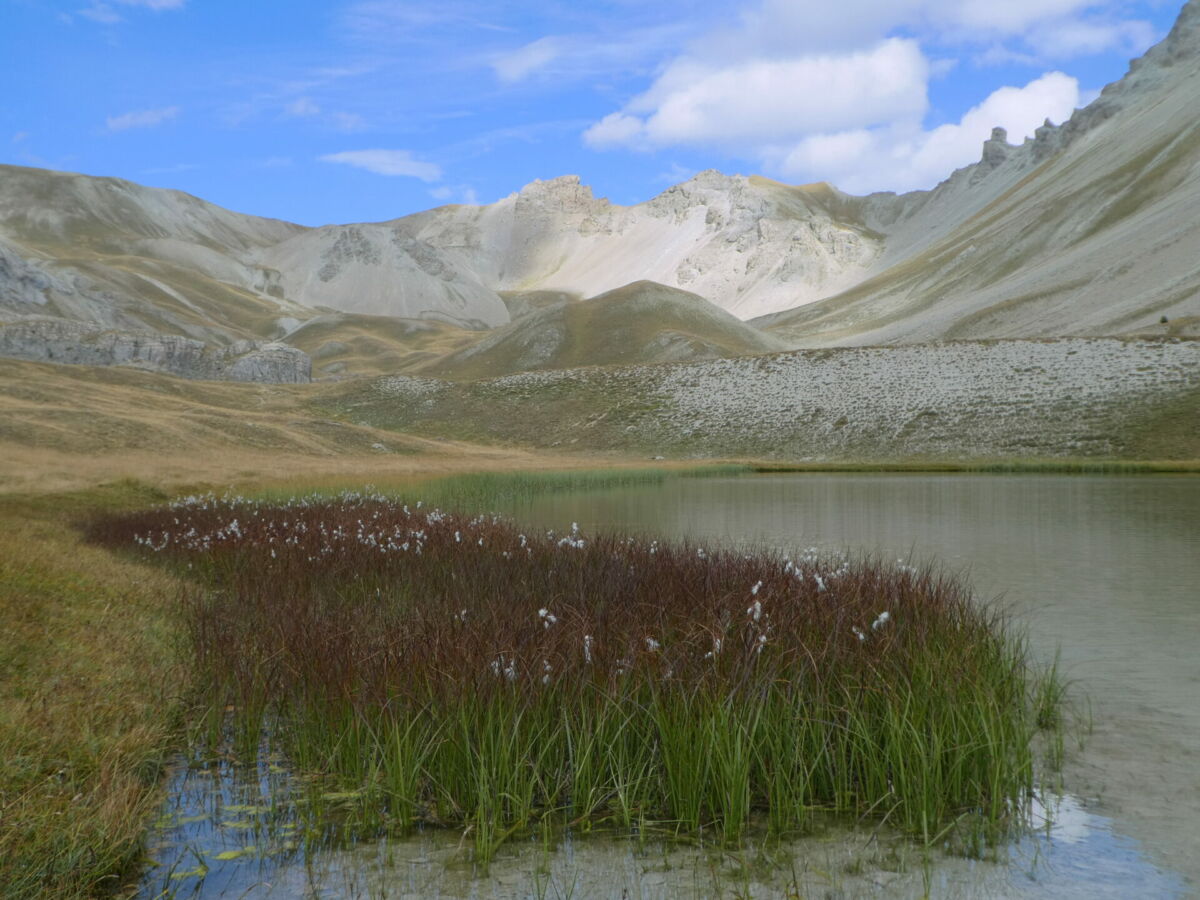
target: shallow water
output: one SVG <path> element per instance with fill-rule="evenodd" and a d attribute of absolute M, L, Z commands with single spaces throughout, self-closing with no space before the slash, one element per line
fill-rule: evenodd
<path fill-rule="evenodd" d="M 827 475 L 671 480 L 662 485 L 549 497 L 510 511 L 524 522 L 562 529 L 577 521 L 584 531 L 615 529 L 715 543 L 848 550 L 911 560 L 933 559 L 969 572 L 981 598 L 1001 597 L 1030 632 L 1035 652 L 1049 661 L 1059 650 L 1067 675 L 1077 681 L 1076 700 L 1093 724 L 1081 747 L 1070 744 L 1063 797 L 1051 803 L 1050 825 L 1012 847 L 999 864 L 942 858 L 868 831 L 835 830 L 781 847 L 749 846 L 739 854 L 601 837 L 516 844 L 506 847 L 485 875 L 472 869 L 458 836 L 432 831 L 410 838 L 305 853 L 287 802 L 291 777 L 266 763 L 252 772 L 179 769 L 155 843 L 160 866 L 148 874 L 141 895 L 153 898 L 168 890 L 181 897 L 599 897 L 750 896 L 1011 897 L 1183 897 L 1200 892 L 1200 602 L 1200 479 L 1163 476 Z"/>
<path fill-rule="evenodd" d="M 794 897 L 1113 898 L 1186 896 L 1185 884 L 1178 875 L 1148 865 L 1134 841 L 1115 832 L 1108 821 L 1086 810 L 1070 795 L 1056 799 L 1052 808 L 1036 814 L 1048 826 L 1005 849 L 1003 861 L 972 861 L 923 851 L 897 836 L 831 826 L 816 835 L 781 845 L 748 839 L 740 851 L 597 834 L 581 839 L 560 835 L 504 845 L 485 873 L 471 865 L 460 834 L 431 830 L 401 840 L 383 840 L 332 849 L 319 841 L 305 853 L 304 820 L 288 802 L 301 793 L 288 774 L 265 763 L 248 771 L 225 766 L 177 770 L 172 781 L 172 802 L 156 829 L 152 852 L 162 863 L 147 875 L 141 896 L 191 898 L 434 898 L 476 900 L 553 897 L 563 898 Z"/>

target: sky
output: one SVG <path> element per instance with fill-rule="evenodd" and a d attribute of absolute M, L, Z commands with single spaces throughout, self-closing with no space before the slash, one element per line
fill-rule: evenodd
<path fill-rule="evenodd" d="M 424 0 L 236 0 L 0 0 L 0 162 L 119 177 L 151 186 L 181 189 L 230 209 L 312 225 L 385 220 L 446 203 L 491 203 L 535 180 L 575 173 L 599 195 L 621 205 L 641 202 L 705 169 L 767 176 L 790 183 L 828 181 L 851 193 L 928 188 L 977 158 L 993 126 L 1005 127 L 1016 144 L 1047 118 L 1059 123 L 1127 70 L 1128 62 L 1167 34 L 1183 0 L 638 0 Z"/>

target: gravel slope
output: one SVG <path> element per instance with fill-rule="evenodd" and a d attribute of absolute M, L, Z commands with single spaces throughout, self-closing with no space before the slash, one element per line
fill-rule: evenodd
<path fill-rule="evenodd" d="M 835 459 L 1002 458 L 1200 456 L 1200 342 L 1167 340 L 1066 339 L 1045 341 L 957 342 L 910 347 L 802 351 L 683 364 L 532 372 L 466 384 L 400 375 L 346 385 L 330 404 L 353 421 L 425 434 L 534 447 L 556 447 L 694 457 L 742 456 L 782 460 Z M 1154 443 L 1152 437 L 1170 432 L 1171 443 Z"/>

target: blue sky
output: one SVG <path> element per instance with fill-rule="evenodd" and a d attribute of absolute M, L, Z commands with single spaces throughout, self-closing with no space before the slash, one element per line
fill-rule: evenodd
<path fill-rule="evenodd" d="M 507 0 L 350 0 L 346 2 L 191 0 L 0 0 L 0 162 L 123 177 L 144 184 L 182 189 L 231 209 L 309 224 L 383 220 L 449 202 L 493 202 L 534 179 L 574 173 L 615 203 L 637 203 L 703 169 L 765 174 L 791 183 L 826 180 L 853 192 L 928 187 L 976 158 L 992 125 L 1005 125 L 1014 143 L 1048 116 L 1058 122 L 1126 71 L 1128 60 L 1167 33 L 1183 0 L 768 0 L 739 2 L 592 0 L 518 3 Z"/>

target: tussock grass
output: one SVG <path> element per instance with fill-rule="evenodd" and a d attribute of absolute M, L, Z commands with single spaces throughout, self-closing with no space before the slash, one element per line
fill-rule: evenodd
<path fill-rule="evenodd" d="M 779 835 L 804 829 L 814 809 L 872 816 L 930 842 L 958 834 L 963 842 L 996 839 L 1020 824 L 1035 777 L 1033 741 L 1040 724 L 1054 726 L 1055 673 L 1033 671 L 1023 642 L 997 610 L 973 602 L 965 585 L 937 571 L 801 554 L 743 553 L 601 535 L 524 533 L 502 519 L 444 513 L 380 496 L 348 495 L 283 503 L 201 497 L 146 512 L 99 519 L 88 530 L 93 540 L 160 559 L 199 580 L 184 602 L 195 663 L 213 710 L 235 709 L 235 730 L 249 754 L 264 728 L 304 771 L 330 774 L 371 799 L 363 829 L 400 830 L 422 823 L 463 828 L 484 860 L 505 840 L 539 823 L 716 833 L 731 844 L 759 820 Z"/>

